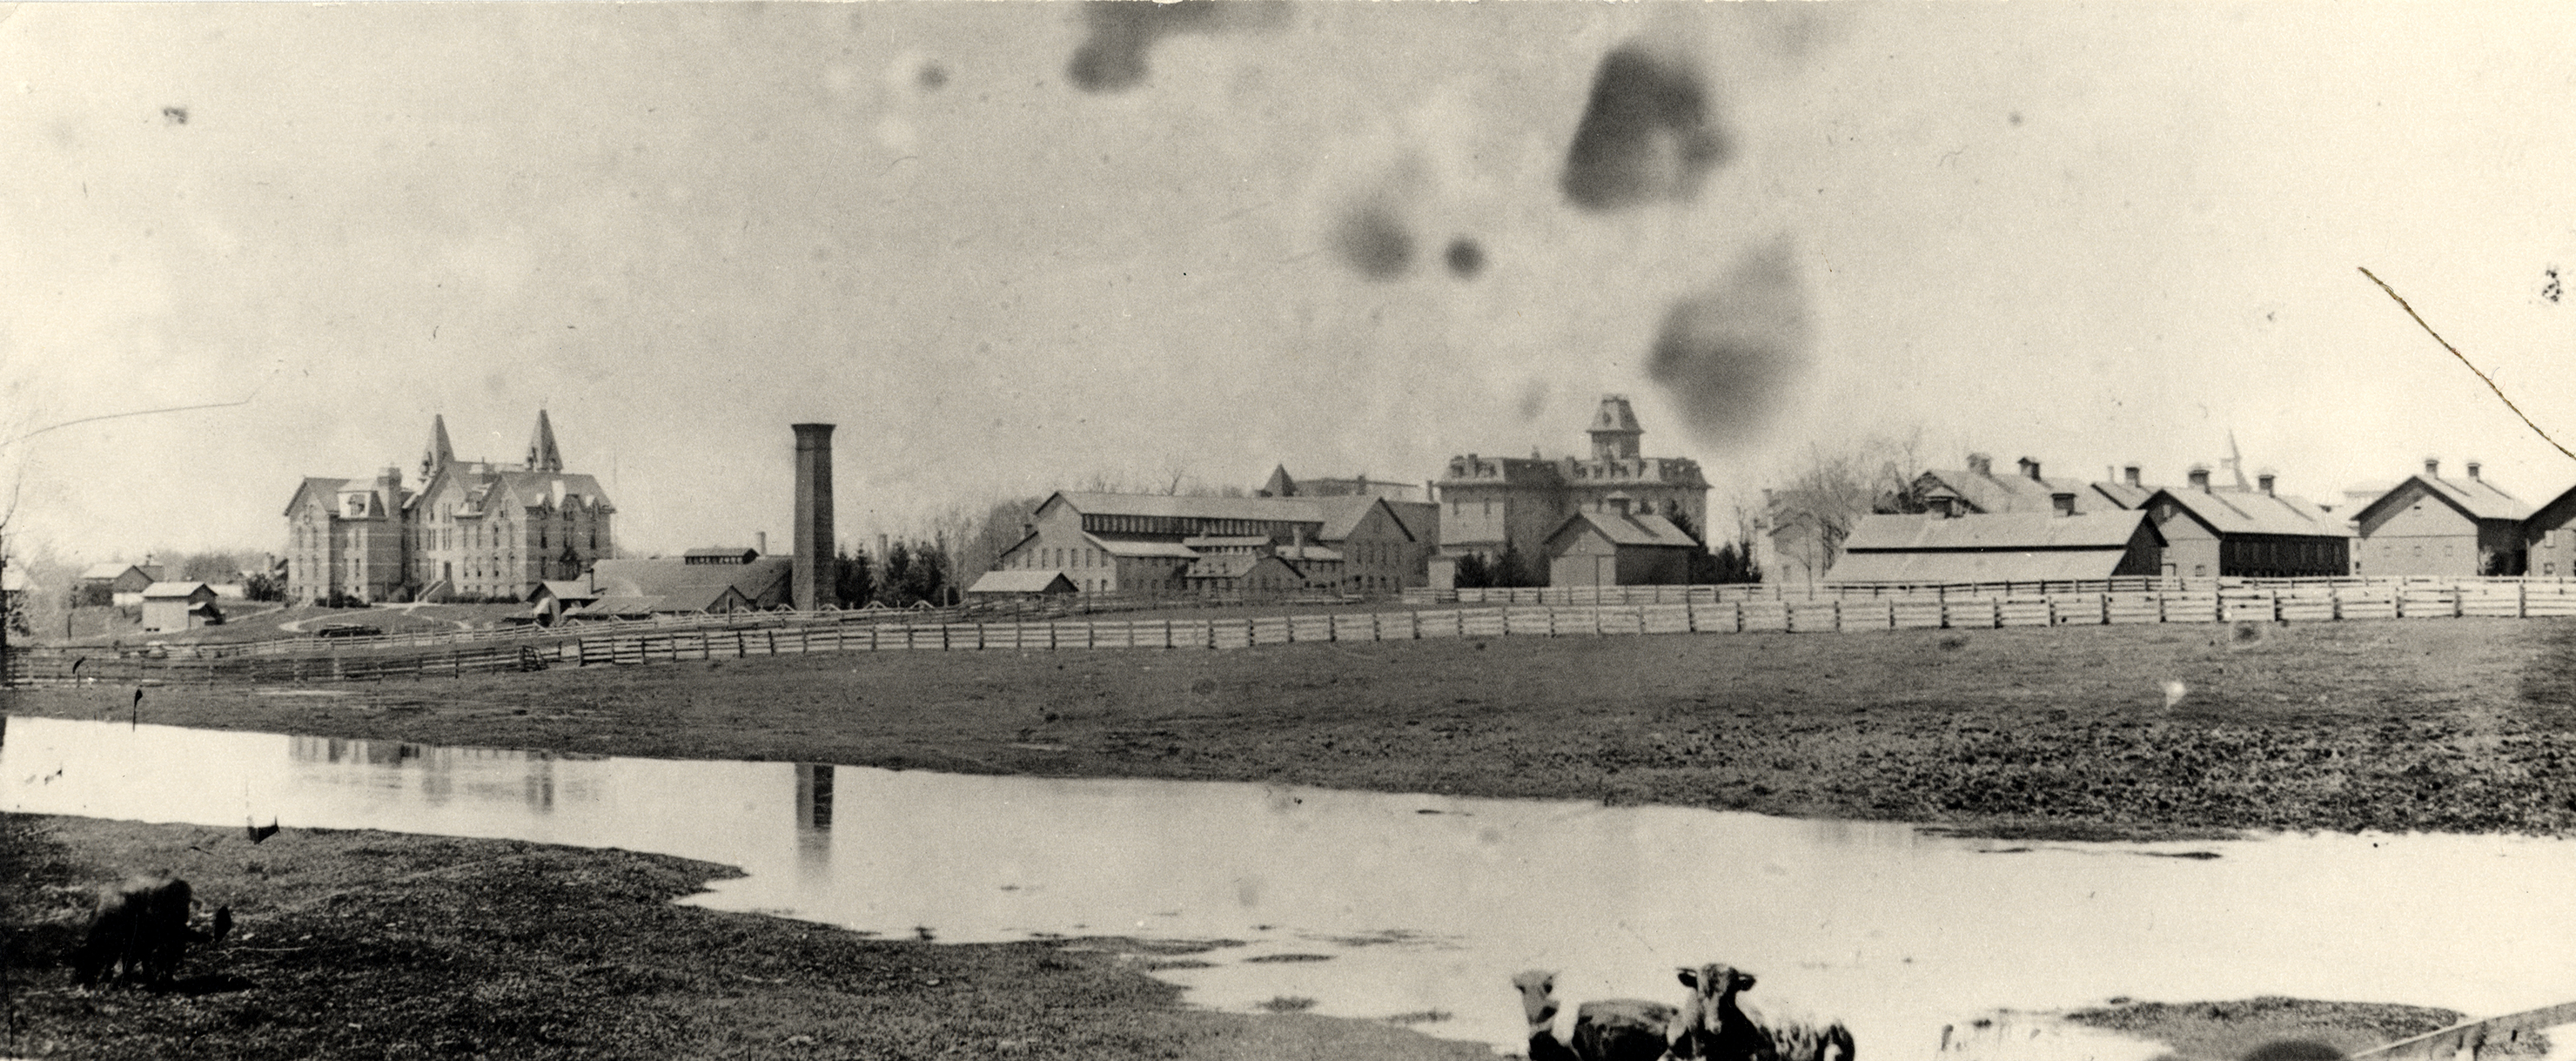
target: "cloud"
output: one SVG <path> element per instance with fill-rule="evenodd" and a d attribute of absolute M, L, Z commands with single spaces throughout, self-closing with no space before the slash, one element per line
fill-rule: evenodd
<path fill-rule="evenodd" d="M 1611 51 L 1601 62 L 1560 180 L 1560 189 L 1571 204 L 1587 210 L 1610 211 L 1657 201 L 1690 200 L 1708 171 L 1727 160 L 1730 145 L 1695 71 L 1630 45 Z"/>
<path fill-rule="evenodd" d="M 1372 205 L 1352 208 L 1344 213 L 1333 235 L 1334 249 L 1345 263 L 1371 280 L 1393 280 L 1410 271 L 1415 252 L 1415 237 L 1392 209 Z"/>
<path fill-rule="evenodd" d="M 1777 407 L 1805 361 L 1809 342 L 1809 314 L 1791 246 L 1784 240 L 1746 254 L 1727 277 L 1708 288 L 1676 298 L 1668 310 L 1646 364 L 1649 378 L 1666 392 L 1695 434 L 1713 443 L 1739 442 L 1761 427 Z"/>
<path fill-rule="evenodd" d="M 1083 5 L 1088 34 L 1072 55 L 1066 74 L 1078 88 L 1090 93 L 1114 93 L 1140 85 L 1150 74 L 1150 51 L 1164 37 L 1184 33 L 1211 33 L 1276 25 L 1285 19 L 1286 6 L 1264 0 L 1179 0 L 1175 2 L 1143 2 L 1139 0 L 1099 0 Z"/>

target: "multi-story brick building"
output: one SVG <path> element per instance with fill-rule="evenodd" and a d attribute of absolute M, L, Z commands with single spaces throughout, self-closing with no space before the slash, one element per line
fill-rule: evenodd
<path fill-rule="evenodd" d="M 348 599 L 370 602 L 455 599 L 519 599 L 537 581 L 577 578 L 595 559 L 614 555 L 613 507 L 592 475 L 566 472 L 547 416 L 541 410 L 524 463 L 512 465 L 456 460 L 441 417 L 434 417 L 417 491 L 404 489 L 400 468 L 385 467 L 371 480 L 307 477 L 288 503 L 288 597 L 296 601 Z"/>
<path fill-rule="evenodd" d="M 1683 527 L 1695 540 L 1705 543 L 1707 482 L 1695 460 L 1641 456 L 1641 430 L 1627 397 L 1605 394 L 1588 429 L 1592 444 L 1591 457 L 1531 458 L 1483 457 L 1473 453 L 1452 458 L 1438 483 L 1441 557 L 1451 561 L 1473 554 L 1494 563 L 1508 552 L 1520 558 L 1531 576 L 1546 577 L 1545 540 L 1578 511 L 1661 516 Z"/>

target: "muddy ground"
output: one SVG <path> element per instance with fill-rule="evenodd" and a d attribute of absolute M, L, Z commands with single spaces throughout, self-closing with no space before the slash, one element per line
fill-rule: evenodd
<path fill-rule="evenodd" d="M 1377 790 L 1666 804 L 1793 815 L 1923 822 L 1993 835 L 2176 838 L 2248 829 L 2510 832 L 2566 836 L 2576 823 L 2576 621 L 2463 619 L 2294 625 L 2108 627 L 1829 635 L 1678 635 L 1291 645 L 1248 650 L 844 653 L 309 688 L 322 696 L 231 686 L 149 689 L 140 713 L 146 721 L 327 736 L 647 756 L 763 759 L 988 773 L 1244 780 Z M 8 711 L 61 717 L 127 717 L 130 686 L 11 693 Z"/>
<path fill-rule="evenodd" d="M 0 909 L 8 926 L 6 1030 L 0 1056 L 59 1058 L 1066 1058 L 1172 1058 L 1201 1061 L 1310 1057 L 1460 1061 L 1492 1056 L 1483 1046 L 1440 1041 L 1391 1025 L 1317 1018 L 1226 1015 L 1189 1009 L 1149 969 L 1193 948 L 1125 940 L 1058 940 L 978 946 L 877 940 L 825 926 L 672 904 L 729 869 L 665 856 L 498 841 L 289 829 L 253 846 L 236 830 L 0 815 Z M 238 926 L 225 941 L 195 950 L 169 989 L 74 987 L 66 964 L 90 909 L 91 887 L 137 867 L 177 868 L 205 903 L 230 905 Z M 1512 1004 L 1498 977 L 1497 1004 Z"/>
<path fill-rule="evenodd" d="M 2173 837 L 2255 828 L 2569 832 L 2576 819 L 2576 622 L 2458 620 L 2246 627 L 2161 627 L 1827 635 L 1666 636 L 1287 646 L 1244 651 L 840 654 L 304 689 L 153 687 L 139 709 L 144 722 L 331 736 L 649 756 L 772 759 L 977 772 L 1252 780 L 1388 790 L 1586 799 L 1929 822 L 1995 835 Z M 9 917 L 11 1039 L 0 1053 L 89 1057 L 927 1057 L 1440 1058 L 1484 1053 L 1385 1024 L 1193 1011 L 1145 971 L 1172 956 L 1118 940 L 958 946 L 875 940 L 812 925 L 670 905 L 725 869 L 661 856 L 370 833 L 287 833 L 257 848 L 218 829 L 10 817 L 0 889 Z M 182 865 L 207 897 L 231 896 L 244 929 L 204 956 L 190 991 L 76 991 L 58 962 L 77 930 L 82 886 L 143 865 Z M 2166 1008 L 2153 1031 L 2191 1058 L 2231 1058 L 2267 1010 Z M 11 714 L 127 718 L 131 686 L 9 693 Z M 2310 1014 L 2355 1043 L 2385 1038 L 2386 1006 L 2355 1012 Z"/>

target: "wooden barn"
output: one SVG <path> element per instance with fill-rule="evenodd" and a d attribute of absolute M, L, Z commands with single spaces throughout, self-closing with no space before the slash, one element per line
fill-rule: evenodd
<path fill-rule="evenodd" d="M 1836 584 L 1944 584 L 2105 579 L 2159 574 L 2165 542 L 2145 512 L 2116 510 L 2090 514 L 2010 513 L 1950 516 L 1938 513 L 1923 515 L 1881 514 L 1866 517 L 1844 543 L 1842 555 L 1825 580 Z"/>
<path fill-rule="evenodd" d="M 2529 505 L 2481 478 L 2479 464 L 2468 462 L 2465 478 L 2444 478 L 2437 459 L 2426 459 L 2423 473 L 2408 478 L 2362 507 L 2352 518 L 2359 536 L 2354 545 L 2352 574 L 2368 576 L 2442 576 L 2521 575 L 2527 572 L 2526 521 L 2535 514 Z"/>
<path fill-rule="evenodd" d="M 1703 551 L 1700 543 L 1661 515 L 1589 510 L 1575 512 L 1542 540 L 1552 586 L 1661 585 L 1686 584 L 1689 579 L 1693 554 Z"/>
<path fill-rule="evenodd" d="M 2350 574 L 2352 533 L 2347 524 L 2304 500 L 2274 493 L 2274 475 L 2259 474 L 2256 489 L 2211 489 L 2207 468 L 2194 468 L 2186 490 L 2157 489 L 2141 504 L 2166 542 L 2162 574 L 2186 577 L 2329 577 Z"/>
<path fill-rule="evenodd" d="M 206 582 L 154 582 L 140 593 L 142 611 L 141 628 L 146 633 L 172 632 L 219 624 L 224 620 L 218 607 L 216 591 Z"/>

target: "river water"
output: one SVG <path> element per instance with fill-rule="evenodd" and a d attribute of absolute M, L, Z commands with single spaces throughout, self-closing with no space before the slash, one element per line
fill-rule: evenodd
<path fill-rule="evenodd" d="M 595 757 L 10 717 L 0 740 L 0 809 L 239 828 L 246 820 L 624 848 L 732 864 L 748 873 L 685 901 L 713 908 L 767 912 L 893 936 L 966 943 L 1056 934 L 1240 940 L 1167 975 L 1198 1005 L 1237 1011 L 1312 999 L 1312 1013 L 1405 1021 L 1428 1033 L 1519 1050 L 1524 1032 L 1508 976 L 1524 968 L 1554 968 L 1567 1003 L 1616 995 L 1677 1001 L 1674 966 L 1723 960 L 1760 976 L 1747 1002 L 1843 1018 L 1873 1056 L 1933 1057 L 1948 1026 L 1954 1055 L 2143 1061 L 2152 1046 L 2016 1017 L 1978 1029 L 1979 1018 L 2097 1004 L 2117 996 L 2174 1001 L 2280 996 L 2438 1005 L 2487 1016 L 2576 998 L 2576 843 L 2498 837 L 2289 835 L 2230 842 L 2137 844 L 2017 843 L 1949 838 L 1902 825 L 1796 820 L 1682 809 L 1348 792 L 1251 784 L 969 776 L 804 764 Z"/>

